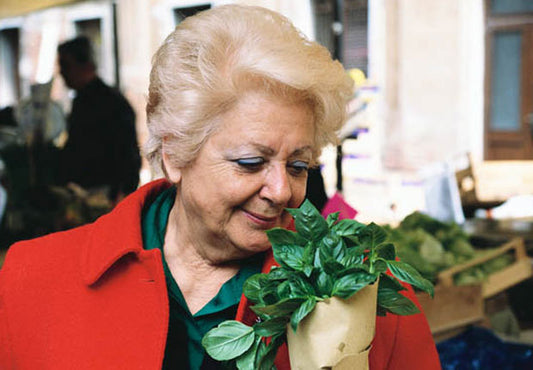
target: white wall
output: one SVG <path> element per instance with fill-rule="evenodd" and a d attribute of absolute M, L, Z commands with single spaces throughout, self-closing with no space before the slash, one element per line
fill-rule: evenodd
<path fill-rule="evenodd" d="M 484 30 L 482 0 L 400 0 L 396 1 L 372 0 L 370 11 L 370 56 L 369 61 L 370 78 L 378 82 L 384 94 L 380 114 L 375 118 L 382 120 L 383 134 L 381 141 L 384 164 L 388 167 L 417 169 L 435 161 L 447 160 L 455 154 L 470 151 L 476 159 L 482 157 L 483 117 Z"/>
<path fill-rule="evenodd" d="M 344 151 L 354 155 L 343 162 L 345 199 L 360 212 L 358 218 L 363 221 L 397 222 L 416 209 L 424 209 L 424 179 L 427 167 L 439 162 L 452 160 L 458 154 L 470 151 L 475 162 L 481 160 L 483 152 L 483 87 L 484 65 L 484 25 L 482 0 L 369 0 L 369 83 L 377 86 L 378 90 L 369 107 L 369 133 L 361 135 L 355 143 L 344 144 Z M 329 188 L 334 183 L 328 177 Z"/>

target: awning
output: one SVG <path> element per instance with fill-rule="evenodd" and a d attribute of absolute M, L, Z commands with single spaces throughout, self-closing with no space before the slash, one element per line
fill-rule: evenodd
<path fill-rule="evenodd" d="M 31 12 L 55 6 L 68 4 L 71 3 L 78 2 L 81 0 L 0 0 L 0 18 L 6 18 L 18 16 Z"/>

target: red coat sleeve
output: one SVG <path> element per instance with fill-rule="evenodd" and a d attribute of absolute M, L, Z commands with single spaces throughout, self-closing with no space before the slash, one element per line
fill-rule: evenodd
<path fill-rule="evenodd" d="M 441 369 L 440 362 L 434 341 L 428 324 L 421 307 L 412 289 L 409 285 L 405 284 L 407 291 L 403 292 L 405 296 L 414 302 L 422 312 L 416 315 L 402 316 L 388 314 L 386 317 L 378 317 L 376 323 L 376 333 L 370 355 L 370 369 L 375 370 L 387 369 L 388 370 L 437 370 Z"/>
<path fill-rule="evenodd" d="M 10 337 L 8 331 L 8 325 L 7 310 L 5 306 L 4 293 L 3 277 L 2 270 L 0 270 L 0 369 L 13 369 L 14 367 L 12 363 L 11 354 L 11 346 Z"/>

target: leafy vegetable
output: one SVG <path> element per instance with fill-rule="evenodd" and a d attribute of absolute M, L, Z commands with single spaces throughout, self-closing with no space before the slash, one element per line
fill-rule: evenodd
<path fill-rule="evenodd" d="M 435 281 L 439 272 L 448 268 L 465 262 L 473 258 L 482 256 L 487 251 L 477 250 L 470 244 L 468 236 L 459 225 L 453 222 L 445 223 L 434 219 L 429 216 L 419 212 L 413 212 L 404 219 L 397 228 L 384 227 L 388 234 L 388 240 L 394 243 L 397 248 L 398 255 L 402 261 L 411 265 L 425 278 L 433 282 Z M 485 280 L 490 274 L 499 270 L 512 263 L 512 257 L 504 255 L 477 266 L 472 267 L 454 276 L 455 284 L 460 285 L 479 283 Z"/>
<path fill-rule="evenodd" d="M 406 263 L 396 260 L 396 249 L 385 229 L 373 223 L 365 225 L 353 220 L 338 220 L 338 213 L 332 214 L 325 220 L 307 199 L 299 209 L 286 209 L 294 217 L 296 232 L 278 228 L 266 231 L 272 246 L 273 254 L 280 267 L 273 267 L 268 274 L 256 274 L 249 278 L 243 286 L 244 295 L 254 304 L 251 308 L 261 320 L 252 327 L 232 321 L 224 322 L 204 335 L 202 343 L 211 357 L 221 361 L 234 360 L 237 369 L 250 369 L 271 370 L 277 350 L 286 340 L 286 330 L 296 330 L 299 323 L 312 312 L 317 303 L 334 296 L 347 299 L 368 285 L 378 283 L 377 311 L 380 316 L 388 313 L 407 315 L 418 313 L 418 308 L 400 292 L 405 289 L 398 280 L 406 282 L 433 295 L 433 285 L 414 268 Z M 389 269 L 392 276 L 386 274 Z"/>
<path fill-rule="evenodd" d="M 227 360 L 232 359 L 241 355 L 247 351 L 251 347 L 254 342 L 254 329 L 237 321 L 232 320 L 223 322 L 216 328 L 211 331 L 211 335 L 203 339 L 203 343 L 209 355 L 220 360 Z"/>

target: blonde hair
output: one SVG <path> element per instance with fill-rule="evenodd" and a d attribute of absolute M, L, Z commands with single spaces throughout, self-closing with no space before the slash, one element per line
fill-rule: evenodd
<path fill-rule="evenodd" d="M 346 104 L 352 93 L 352 81 L 338 61 L 333 61 L 327 49 L 306 39 L 284 16 L 264 8 L 238 5 L 223 5 L 197 14 L 184 20 L 166 39 L 153 58 L 148 100 L 146 109 L 149 137 L 144 147 L 145 156 L 155 168 L 160 169 L 163 149 L 174 167 L 183 167 L 193 161 L 204 142 L 217 127 L 217 117 L 230 110 L 247 91 L 253 90 L 262 92 L 291 101 L 308 103 L 313 113 L 315 128 L 315 159 L 326 144 L 337 142 L 336 132 L 340 129 L 346 118 Z"/>

